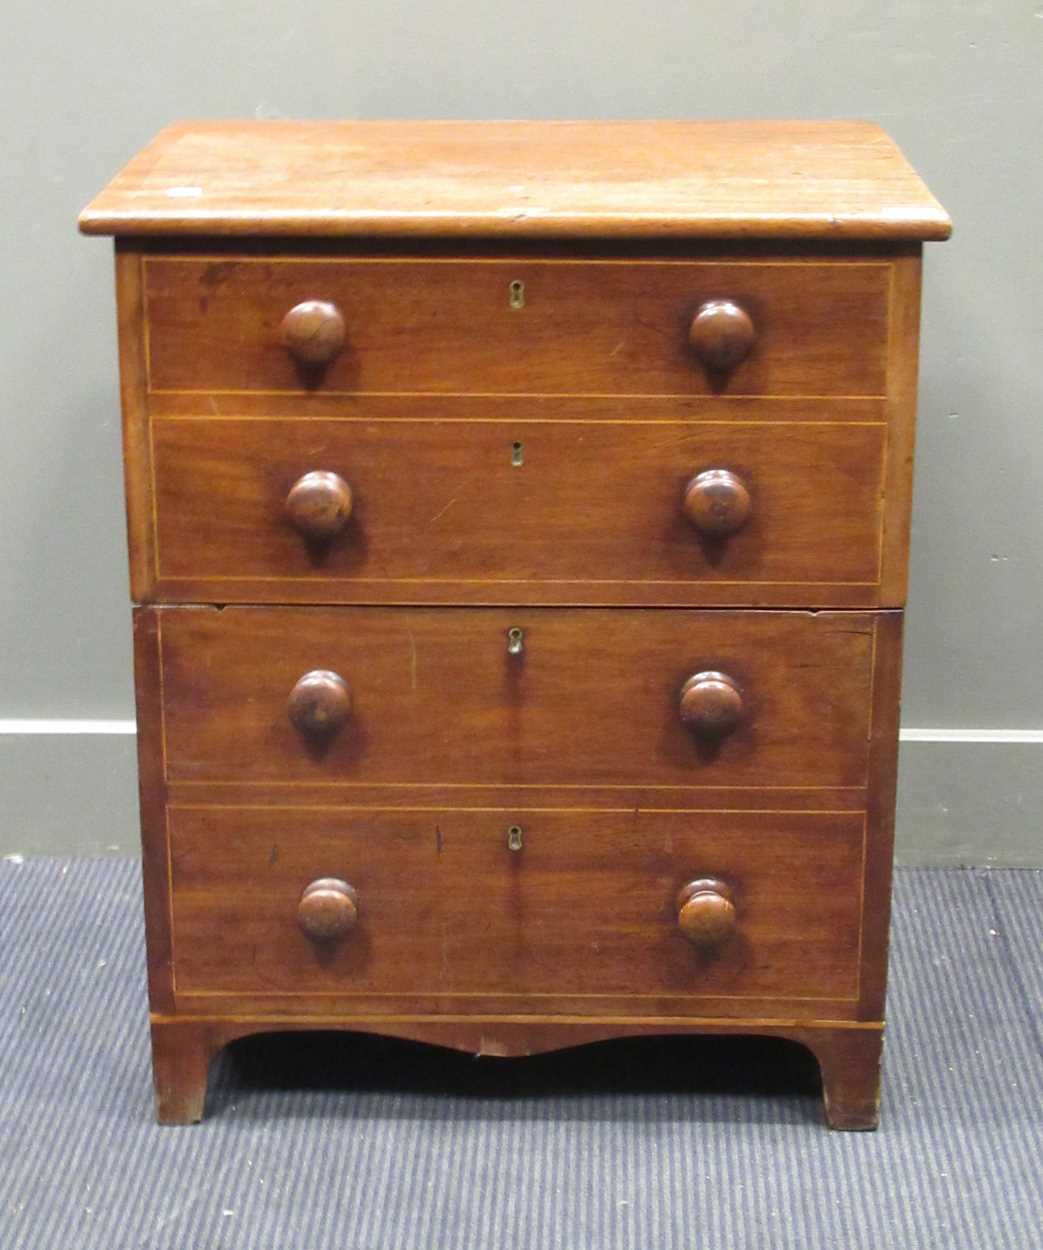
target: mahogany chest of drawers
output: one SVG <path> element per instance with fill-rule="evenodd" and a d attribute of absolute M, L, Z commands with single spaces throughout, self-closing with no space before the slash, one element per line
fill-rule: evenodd
<path fill-rule="evenodd" d="M 200 1119 L 212 1053 L 244 1033 L 328 1027 L 370 1031 L 503 1056 L 640 1033 L 762 1033 L 804 1042 L 820 1062 L 829 1124 L 860 1129 L 876 1124 L 884 1006 L 902 626 L 914 423 L 921 242 L 948 236 L 949 220 L 883 132 L 863 123 L 188 123 L 165 130 L 81 215 L 84 232 L 114 235 L 136 663 L 147 942 L 158 1118 L 173 1123 Z"/>

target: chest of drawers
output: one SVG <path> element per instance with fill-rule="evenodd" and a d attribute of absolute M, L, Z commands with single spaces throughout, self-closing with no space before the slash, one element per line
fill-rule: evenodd
<path fill-rule="evenodd" d="M 134 608 L 146 921 L 157 1115 L 169 1123 L 200 1119 L 211 1055 L 245 1033 L 343 1027 L 506 1056 L 643 1033 L 759 1033 L 799 1040 L 819 1058 L 830 1125 L 862 1129 L 876 1124 L 883 1024 L 902 627 L 914 420 L 921 242 L 949 234 L 946 215 L 879 128 L 846 123 L 195 123 L 165 130 L 81 215 L 84 232 L 115 235 L 131 584 Z"/>

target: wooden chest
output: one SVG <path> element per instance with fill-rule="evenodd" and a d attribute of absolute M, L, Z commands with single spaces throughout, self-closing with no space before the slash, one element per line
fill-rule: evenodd
<path fill-rule="evenodd" d="M 850 1129 L 876 1125 L 884 1007 L 901 645 L 914 423 L 921 242 L 948 236 L 949 220 L 883 132 L 865 123 L 242 123 L 179 124 L 162 133 L 81 215 L 84 232 L 115 235 L 153 1049 L 159 1119 L 199 1120 L 211 1055 L 232 1038 L 269 1030 L 358 1029 L 506 1056 L 639 1033 L 761 1033 L 799 1040 L 820 1060 L 829 1124 Z"/>

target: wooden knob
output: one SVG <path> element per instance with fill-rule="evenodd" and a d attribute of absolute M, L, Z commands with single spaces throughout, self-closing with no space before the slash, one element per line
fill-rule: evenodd
<path fill-rule="evenodd" d="M 326 670 L 314 670 L 303 675 L 294 686 L 288 698 L 288 714 L 296 728 L 310 737 L 323 738 L 332 735 L 346 722 L 352 712 L 352 695 L 349 687 L 343 678 L 334 672 Z"/>
<path fill-rule="evenodd" d="M 751 507 L 750 491 L 740 477 L 726 469 L 710 469 L 700 473 L 687 484 L 684 495 L 683 508 L 689 520 L 703 535 L 724 536 L 732 534 L 742 527 L 749 515 Z"/>
<path fill-rule="evenodd" d="M 294 306 L 284 316 L 281 325 L 281 340 L 300 365 L 312 368 L 328 365 L 340 352 L 344 345 L 346 333 L 344 318 L 334 303 L 317 300 L 308 300 Z"/>
<path fill-rule="evenodd" d="M 745 710 L 743 696 L 736 682 L 724 672 L 704 671 L 691 676 L 682 687 L 680 702 L 680 717 L 687 726 L 700 734 L 709 737 L 722 737 L 732 732 L 742 719 Z"/>
<path fill-rule="evenodd" d="M 353 498 L 351 488 L 338 474 L 328 471 L 311 471 L 300 477 L 292 486 L 285 501 L 285 511 L 292 524 L 307 539 L 318 542 L 330 540 L 344 528 L 352 512 Z"/>
<path fill-rule="evenodd" d="M 324 942 L 335 940 L 343 936 L 355 926 L 358 916 L 358 896 L 356 890 L 345 881 L 335 878 L 321 878 L 310 883 L 303 892 L 298 907 L 298 917 L 301 927 L 310 938 Z"/>
<path fill-rule="evenodd" d="M 677 895 L 678 927 L 685 938 L 697 946 L 705 948 L 720 946 L 734 934 L 736 926 L 736 913 L 733 893 L 728 883 L 712 878 L 692 880 L 682 888 Z"/>
<path fill-rule="evenodd" d="M 729 300 L 713 300 L 703 303 L 697 311 L 689 330 L 689 342 L 694 353 L 708 369 L 723 373 L 733 368 L 745 358 L 754 344 L 756 332 L 750 315 L 738 304 Z"/>

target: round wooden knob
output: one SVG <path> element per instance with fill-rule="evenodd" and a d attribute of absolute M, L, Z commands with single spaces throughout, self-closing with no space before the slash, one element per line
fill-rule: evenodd
<path fill-rule="evenodd" d="M 733 368 L 745 358 L 754 344 L 756 332 L 750 315 L 738 304 L 729 300 L 713 300 L 703 303 L 698 309 L 689 329 L 689 342 L 694 353 L 708 369 L 723 373 Z"/>
<path fill-rule="evenodd" d="M 352 512 L 353 498 L 351 488 L 338 474 L 328 471 L 311 471 L 300 477 L 292 486 L 285 501 L 285 511 L 292 524 L 307 539 L 318 542 L 330 540 L 344 528 Z"/>
<path fill-rule="evenodd" d="M 284 316 L 281 325 L 281 340 L 300 365 L 312 368 L 328 365 L 340 352 L 344 345 L 346 333 L 344 318 L 335 304 L 318 300 L 308 300 L 294 306 Z"/>
<path fill-rule="evenodd" d="M 741 528 L 749 516 L 751 505 L 749 490 L 740 477 L 726 469 L 710 469 L 700 473 L 687 484 L 684 495 L 683 508 L 689 520 L 703 535 L 724 536 L 732 534 Z"/>
<path fill-rule="evenodd" d="M 335 940 L 343 936 L 355 926 L 358 916 L 358 896 L 356 890 L 345 881 L 334 878 L 321 878 L 310 883 L 303 892 L 298 907 L 298 918 L 302 929 L 312 939 L 324 942 Z"/>
<path fill-rule="evenodd" d="M 743 696 L 736 682 L 724 672 L 706 671 L 694 675 L 687 680 L 682 688 L 680 702 L 680 715 L 683 722 L 699 734 L 710 737 L 722 737 L 732 732 L 742 719 L 745 710 Z"/>
<path fill-rule="evenodd" d="M 334 672 L 326 670 L 314 670 L 303 675 L 297 682 L 290 693 L 287 706 L 290 719 L 297 729 L 310 737 L 326 737 L 336 732 L 350 716 L 352 709 L 352 695 L 349 687 L 343 678 Z"/>
<path fill-rule="evenodd" d="M 736 912 L 732 890 L 725 882 L 712 878 L 693 880 L 681 888 L 677 897 L 678 917 L 678 926 L 684 937 L 695 945 L 706 948 L 721 945 L 734 934 L 736 926 Z"/>

